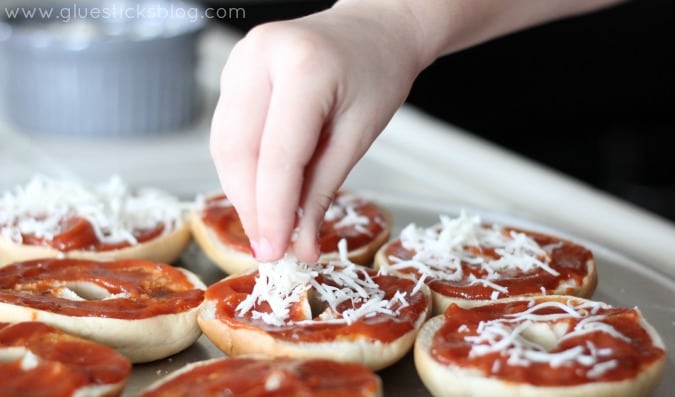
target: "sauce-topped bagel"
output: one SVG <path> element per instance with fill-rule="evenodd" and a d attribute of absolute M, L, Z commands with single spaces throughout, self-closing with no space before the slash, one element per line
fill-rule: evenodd
<path fill-rule="evenodd" d="M 543 296 L 528 298 L 505 299 L 491 304 L 465 308 L 452 304 L 445 313 L 428 320 L 418 335 L 415 347 L 415 364 L 424 383 L 435 396 L 465 396 L 470 390 L 474 395 L 507 396 L 647 396 L 657 383 L 665 362 L 665 352 L 662 340 L 637 309 L 615 308 L 603 303 L 569 296 Z"/>
<path fill-rule="evenodd" d="M 14 324 L 0 323 L 0 396 L 30 396 L 51 397 L 74 396 L 117 396 L 121 394 L 132 368 L 131 364 L 123 355 L 108 347 L 64 333 L 48 325 L 38 322 L 23 322 Z"/>
<path fill-rule="evenodd" d="M 420 228 L 412 223 L 402 230 L 399 237 L 384 245 L 376 254 L 375 267 L 384 271 L 407 275 L 417 279 L 421 279 L 429 285 L 434 299 L 434 313 L 442 313 L 452 302 L 467 307 L 509 297 L 563 294 L 585 297 L 591 296 L 597 284 L 597 273 L 592 252 L 581 245 L 550 235 L 494 224 L 482 223 L 478 216 L 469 216 L 463 212 L 456 218 L 441 216 L 441 223 L 428 228 Z"/>
<path fill-rule="evenodd" d="M 318 262 L 326 262 L 338 259 L 338 241 L 345 239 L 349 248 L 349 259 L 358 264 L 369 265 L 376 251 L 388 238 L 392 227 L 390 213 L 374 202 L 355 193 L 339 192 L 327 210 L 319 232 L 319 238 L 321 255 Z M 199 206 L 200 210 L 194 211 L 190 217 L 190 225 L 196 241 L 210 259 L 228 274 L 239 274 L 255 268 L 258 263 L 253 257 L 249 242 L 234 207 L 224 195 L 216 195 L 205 199 Z"/>
<path fill-rule="evenodd" d="M 223 390 L 227 390 L 228 396 L 237 397 L 304 396 L 309 397 L 381 397 L 381 379 L 366 367 L 351 363 L 341 363 L 330 360 L 305 360 L 282 358 L 267 359 L 242 357 L 214 359 L 190 364 L 151 385 L 142 393 L 140 397 L 186 397 L 191 396 L 214 397 L 223 395 Z"/>
<path fill-rule="evenodd" d="M 419 328 L 428 315 L 431 302 L 427 287 L 422 283 L 391 275 L 380 275 L 371 269 L 345 261 L 309 265 L 287 258 L 276 263 L 262 263 L 256 271 L 227 278 L 209 287 L 205 295 L 205 303 L 197 320 L 206 336 L 228 355 L 257 354 L 303 358 L 323 358 L 363 364 L 373 369 L 383 368 L 400 359 L 410 348 Z"/>
<path fill-rule="evenodd" d="M 0 268 L 0 321 L 12 322 L 34 320 L 43 321 L 72 334 L 94 340 L 117 349 L 134 362 L 150 361 L 168 356 L 185 348 L 194 342 L 201 333 L 195 319 L 203 298 L 205 286 L 195 275 L 184 269 L 144 260 L 124 260 L 109 262 L 69 259 L 44 259 L 16 263 Z"/>
<path fill-rule="evenodd" d="M 186 221 L 187 206 L 168 194 L 156 189 L 145 188 L 132 190 L 119 178 L 112 177 L 107 183 L 91 187 L 69 180 L 61 180 L 38 176 L 29 181 L 25 186 L 19 186 L 3 194 L 0 198 L 0 265 L 26 260 L 49 257 L 109 260 L 132 258 L 141 258 L 166 263 L 174 262 L 186 247 L 192 237 Z"/>

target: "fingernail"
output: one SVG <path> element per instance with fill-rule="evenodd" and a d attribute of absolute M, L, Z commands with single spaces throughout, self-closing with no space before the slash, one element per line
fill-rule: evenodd
<path fill-rule="evenodd" d="M 254 255 L 257 260 L 262 261 L 271 261 L 273 254 L 273 250 L 271 245 L 267 239 L 261 238 L 254 246 Z"/>
<path fill-rule="evenodd" d="M 250 249 L 252 253 L 253 257 L 257 259 L 258 257 L 257 253 L 258 249 L 258 244 L 254 241 L 250 241 Z"/>

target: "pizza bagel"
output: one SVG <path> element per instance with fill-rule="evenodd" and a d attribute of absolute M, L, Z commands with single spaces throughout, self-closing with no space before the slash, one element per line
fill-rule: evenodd
<path fill-rule="evenodd" d="M 326 262 L 339 259 L 338 242 L 343 239 L 347 241 L 349 259 L 356 264 L 370 265 L 378 248 L 388 240 L 391 231 L 392 221 L 389 212 L 375 202 L 355 193 L 338 192 L 325 214 L 319 230 L 320 255 L 319 262 Z M 210 259 L 227 274 L 239 274 L 256 268 L 258 263 L 255 259 L 248 239 L 234 207 L 224 195 L 216 195 L 204 199 L 197 205 L 198 209 L 192 212 L 189 221 L 193 236 L 206 255 Z"/>
<path fill-rule="evenodd" d="M 285 258 L 275 263 L 261 263 L 258 269 L 241 275 L 231 276 L 210 286 L 205 293 L 205 301 L 198 317 L 199 324 L 205 335 L 218 347 L 230 356 L 257 354 L 266 356 L 311 359 L 325 359 L 362 364 L 372 369 L 377 370 L 393 364 L 409 351 L 419 328 L 426 319 L 430 310 L 431 302 L 427 286 L 408 279 L 390 275 L 380 275 L 371 269 L 345 261 L 308 265 L 289 258 Z"/>
<path fill-rule="evenodd" d="M 550 396 L 555 397 L 631 397 L 648 396 L 659 381 L 665 362 L 664 342 L 637 309 L 615 308 L 603 303 L 575 297 L 561 295 L 524 298 L 507 298 L 493 303 L 467 308 L 452 304 L 444 314 L 433 317 L 423 327 L 416 340 L 414 351 L 415 366 L 423 382 L 435 397 L 483 396 L 508 397 Z"/>
<path fill-rule="evenodd" d="M 237 397 L 292 396 L 323 397 L 378 397 L 382 395 L 380 378 L 366 367 L 351 363 L 341 363 L 330 360 L 306 360 L 282 358 L 260 358 L 243 357 L 239 358 L 220 358 L 192 363 L 152 384 L 141 393 L 140 397 L 180 397 L 197 396 L 208 397 L 223 396 L 223 390 L 228 390 L 228 396 Z"/>
<path fill-rule="evenodd" d="M 113 349 L 63 332 L 46 324 L 38 322 L 0 323 L 0 396 L 29 396 L 52 397 L 72 396 L 111 397 L 120 396 L 133 367 L 128 359 Z"/>
<path fill-rule="evenodd" d="M 194 343 L 201 333 L 196 318 L 206 287 L 195 275 L 184 269 L 144 260 L 96 261 L 72 259 L 42 259 L 16 263 L 0 268 L 0 322 L 15 322 L 36 320 L 49 324 L 66 332 L 107 345 L 119 351 L 135 363 L 157 360 L 181 351 Z"/>
<path fill-rule="evenodd" d="M 98 260 L 145 259 L 163 263 L 171 263 L 177 260 L 192 239 L 186 219 L 188 206 L 167 193 L 151 188 L 131 189 L 118 177 L 112 177 L 108 183 L 90 187 L 71 180 L 54 179 L 37 175 L 26 184 L 5 192 L 0 198 L 0 266 L 15 262 L 43 258 L 65 258 Z"/>
<path fill-rule="evenodd" d="M 453 303 L 466 307 L 488 303 L 498 299 L 523 296 L 556 295 L 570 295 L 587 298 L 591 297 L 597 285 L 597 272 L 592 252 L 583 246 L 552 235 L 519 229 L 514 227 L 483 223 L 479 216 L 470 216 L 463 212 L 457 217 L 441 216 L 439 224 L 426 228 L 410 224 L 401 231 L 399 237 L 382 246 L 375 256 L 375 268 L 419 280 L 423 280 L 430 288 L 432 294 L 435 314 L 443 313 L 446 308 Z"/>

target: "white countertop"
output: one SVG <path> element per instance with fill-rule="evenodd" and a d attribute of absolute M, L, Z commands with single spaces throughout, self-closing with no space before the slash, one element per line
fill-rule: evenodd
<path fill-rule="evenodd" d="M 398 111 L 381 136 L 349 176 L 346 187 L 392 196 L 418 197 L 421 201 L 447 204 L 448 208 L 462 206 L 515 216 L 600 244 L 675 277 L 675 224 L 665 219 L 524 158 L 405 105 Z M 189 128 L 156 136 L 121 140 L 87 140 L 58 137 L 39 137 L 17 131 L 0 119 L 0 190 L 23 182 L 36 172 L 79 178 L 87 182 L 107 180 L 112 174 L 118 174 L 133 186 L 149 185 L 164 189 L 185 198 L 219 189 L 217 180 L 208 151 L 208 139 L 210 116 L 217 94 L 219 71 L 238 35 L 216 26 L 204 36 L 199 74 L 200 83 L 204 89 L 204 110 L 201 118 Z"/>

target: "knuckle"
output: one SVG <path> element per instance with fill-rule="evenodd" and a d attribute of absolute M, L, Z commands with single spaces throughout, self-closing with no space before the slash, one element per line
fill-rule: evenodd
<path fill-rule="evenodd" d="M 212 158 L 218 158 L 229 157 L 230 153 L 233 152 L 231 145 L 228 144 L 229 141 L 220 133 L 215 133 L 211 135 L 209 142 L 209 151 Z"/>
<path fill-rule="evenodd" d="M 317 192 L 305 201 L 306 205 L 305 210 L 304 217 L 307 223 L 316 228 L 323 220 L 324 215 L 333 201 L 335 196 L 335 192 Z"/>
<path fill-rule="evenodd" d="M 321 193 L 317 194 L 316 201 L 318 208 L 319 215 L 323 218 L 323 215 L 328 209 L 331 204 L 334 200 L 335 196 L 335 192 L 330 193 Z"/>
<path fill-rule="evenodd" d="M 274 58 L 278 66 L 283 72 L 293 76 L 306 76 L 309 74 L 324 73 L 326 69 L 331 68 L 337 61 L 334 51 L 331 50 L 332 44 L 326 37 L 319 33 L 299 27 L 288 29 L 278 36 L 278 41 L 275 49 L 279 55 Z"/>
<path fill-rule="evenodd" d="M 247 163 L 248 159 L 254 158 L 254 155 L 244 147 L 234 140 L 226 137 L 221 137 L 217 138 L 212 138 L 209 145 L 209 152 L 212 159 L 219 162 L 223 163 L 236 164 L 240 166 Z"/>
<path fill-rule="evenodd" d="M 259 161 L 261 167 L 267 170 L 274 170 L 282 172 L 288 172 L 302 170 L 305 168 L 307 160 L 304 157 L 304 151 L 302 147 L 298 147 L 296 143 L 286 143 L 275 139 L 274 142 L 262 140 Z"/>

